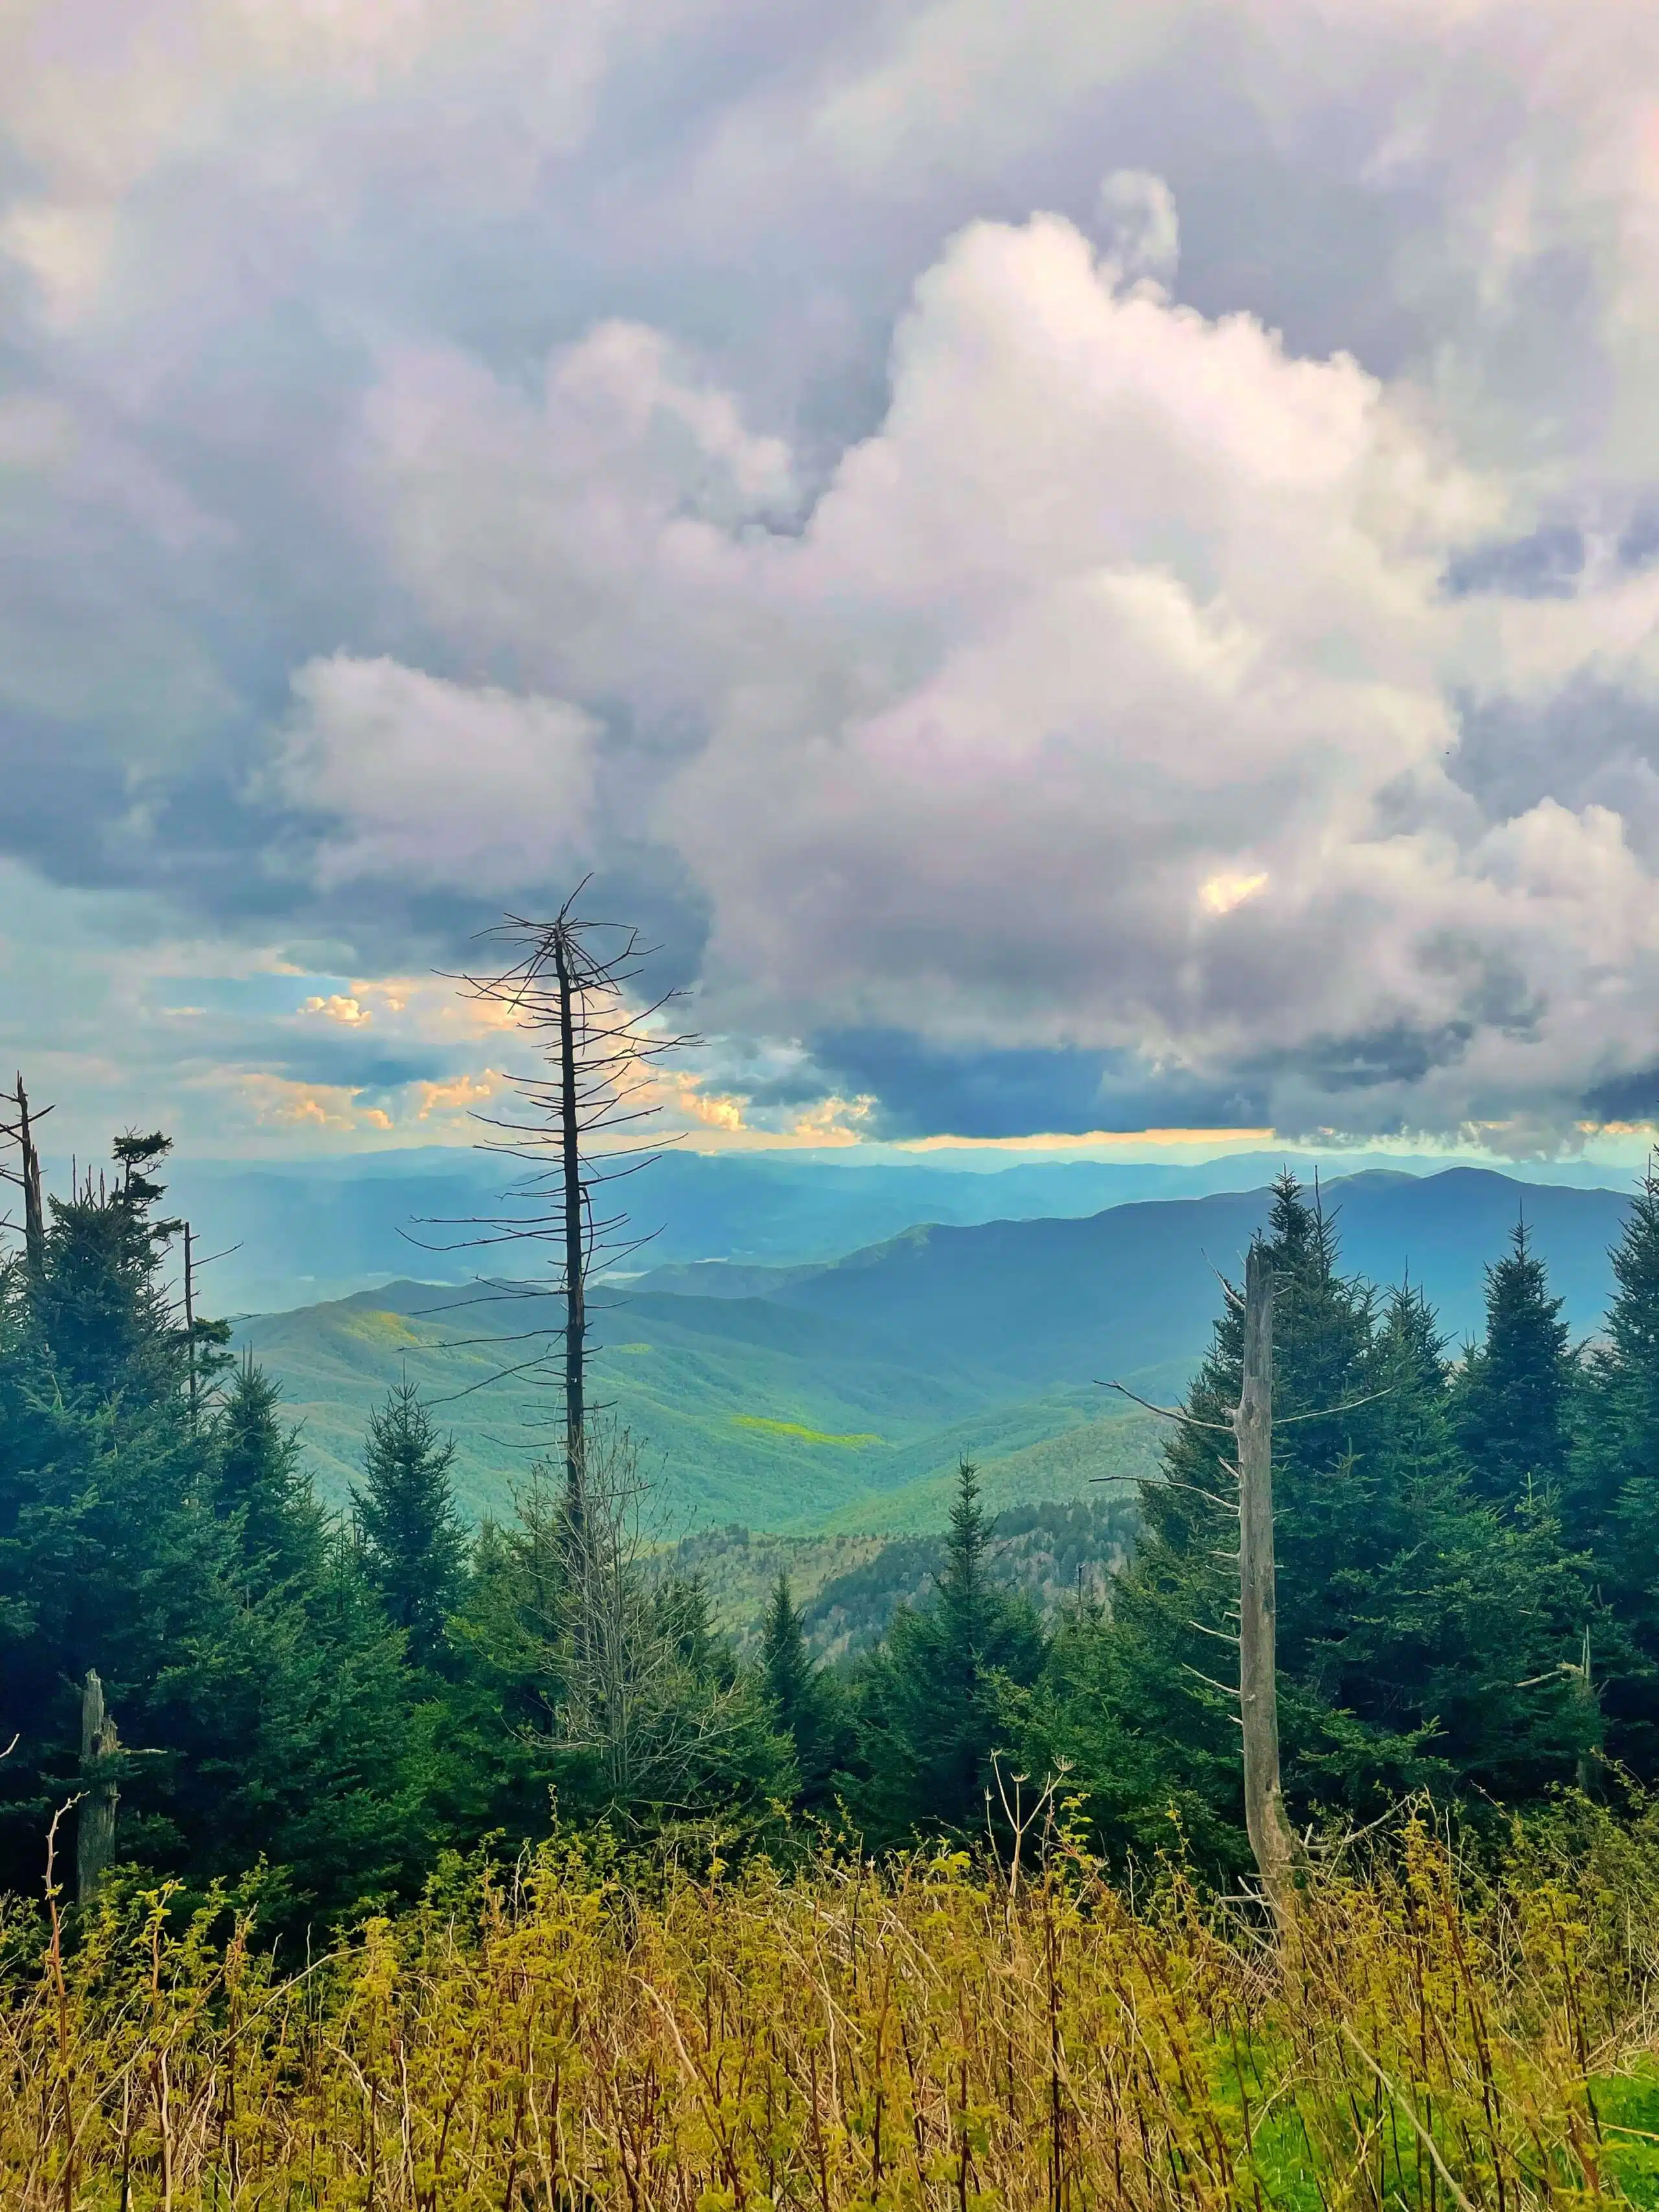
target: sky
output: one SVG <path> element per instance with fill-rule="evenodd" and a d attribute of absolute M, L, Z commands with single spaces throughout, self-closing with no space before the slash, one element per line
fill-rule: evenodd
<path fill-rule="evenodd" d="M 83 1151 L 137 1123 L 222 1157 L 469 1141 L 526 1060 L 525 1042 L 453 988 L 501 914 L 545 915 L 585 878 L 584 910 L 640 924 L 705 1042 L 663 1079 L 669 1121 L 708 1144 L 1147 1143 L 1146 1132 L 1486 1150 L 1504 1158 L 1643 1144 L 1659 1105 L 1659 9 L 1618 0 L 8 0 L 0 31 L 0 1052 Z"/>

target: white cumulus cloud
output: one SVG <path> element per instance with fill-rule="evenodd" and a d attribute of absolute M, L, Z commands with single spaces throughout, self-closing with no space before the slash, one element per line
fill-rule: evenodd
<path fill-rule="evenodd" d="M 331 819 L 316 861 L 319 881 L 326 885 L 356 878 L 398 878 L 501 893 L 542 882 L 586 849 L 592 798 L 593 720 L 565 702 L 458 684 L 384 659 L 361 660 L 338 655 L 307 663 L 294 677 L 295 709 L 276 773 L 287 796 Z"/>

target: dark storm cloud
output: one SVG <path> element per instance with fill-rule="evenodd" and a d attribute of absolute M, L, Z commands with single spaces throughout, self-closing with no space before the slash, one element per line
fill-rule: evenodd
<path fill-rule="evenodd" d="M 1613 1078 L 1590 1088 L 1583 1102 L 1585 1112 L 1598 1121 L 1619 1122 L 1659 1120 L 1659 1066 L 1650 1066 Z"/>
<path fill-rule="evenodd" d="M 1566 807 L 1603 805 L 1620 816 L 1632 842 L 1650 857 L 1659 857 L 1659 702 L 1591 678 L 1580 678 L 1544 700 L 1499 699 L 1464 706 L 1460 742 L 1448 761 L 1449 774 L 1490 819 L 1514 818 L 1551 798 Z"/>
<path fill-rule="evenodd" d="M 872 1133 L 896 1140 L 940 1132 L 986 1140 L 1037 1133 L 1066 1134 L 1126 1131 L 1151 1127 L 1225 1127 L 1261 1126 L 1270 1106 L 1266 1090 L 1241 1084 L 1206 1082 L 1182 1071 L 1161 1072 L 1125 1053 L 1069 1050 L 963 1051 L 930 1048 L 901 1031 L 868 1031 L 820 1036 L 812 1041 L 814 1060 L 833 1086 L 846 1095 L 872 1095 L 878 1101 Z"/>

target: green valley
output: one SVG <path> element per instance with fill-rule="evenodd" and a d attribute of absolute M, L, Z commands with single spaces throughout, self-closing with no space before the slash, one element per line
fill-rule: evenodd
<path fill-rule="evenodd" d="M 951 1472 L 964 1452 L 984 1462 L 989 1498 L 1072 1497 L 1097 1471 L 1134 1476 L 1151 1471 L 1156 1443 L 1146 1417 L 1085 1383 L 1035 1391 L 981 1366 L 972 1370 L 939 1355 L 921 1364 L 851 1321 L 798 1311 L 772 1301 L 639 1293 L 613 1316 L 621 1340 L 594 1358 L 591 1396 L 638 1441 L 653 1492 L 649 1519 L 665 1540 L 733 1520 L 776 1532 L 870 1528 L 895 1533 L 939 1523 Z M 557 1447 L 557 1397 L 546 1369 L 531 1362 L 559 1317 L 548 1301 L 507 1299 L 404 1280 L 343 1300 L 240 1323 L 234 1337 L 280 1385 L 325 1496 L 343 1503 L 357 1474 L 368 1408 L 406 1377 L 457 1442 L 457 1494 L 471 1518 L 505 1517 L 535 1458 Z"/>

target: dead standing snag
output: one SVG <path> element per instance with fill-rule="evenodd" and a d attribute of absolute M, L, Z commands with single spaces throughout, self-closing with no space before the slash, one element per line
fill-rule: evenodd
<path fill-rule="evenodd" d="M 1237 1451 L 1240 1532 L 1240 1695 L 1246 1826 L 1265 1891 L 1281 1925 L 1293 1909 L 1297 1841 L 1285 1809 L 1280 1774 L 1276 1678 L 1276 1599 L 1272 1478 L 1273 1414 L 1273 1275 L 1258 1247 L 1247 1256 L 1242 1387 L 1234 1421 Z"/>
<path fill-rule="evenodd" d="M 525 1118 L 478 1117 L 501 1133 L 484 1147 L 528 1163 L 533 1170 L 507 1193 L 502 1216 L 467 1224 L 477 1231 L 465 1243 L 550 1245 L 556 1256 L 549 1279 L 495 1285 L 496 1296 L 535 1298 L 552 1293 L 562 1304 L 559 1358 L 532 1358 L 518 1372 L 553 1366 L 562 1396 L 568 1515 L 577 1524 L 581 1516 L 587 1419 L 586 1371 L 591 1352 L 589 1285 L 599 1269 L 617 1265 L 649 1239 L 632 1234 L 627 1209 L 611 1202 L 609 1188 L 647 1165 L 661 1149 L 645 1132 L 660 1108 L 651 1096 L 660 1060 L 696 1040 L 672 1033 L 661 1018 L 680 994 L 672 990 L 641 1004 L 634 995 L 652 949 L 630 926 L 583 920 L 574 910 L 581 886 L 548 923 L 512 915 L 487 936 L 517 956 L 495 974 L 459 978 L 469 996 L 506 1009 L 541 1053 L 544 1073 L 512 1079 Z"/>

